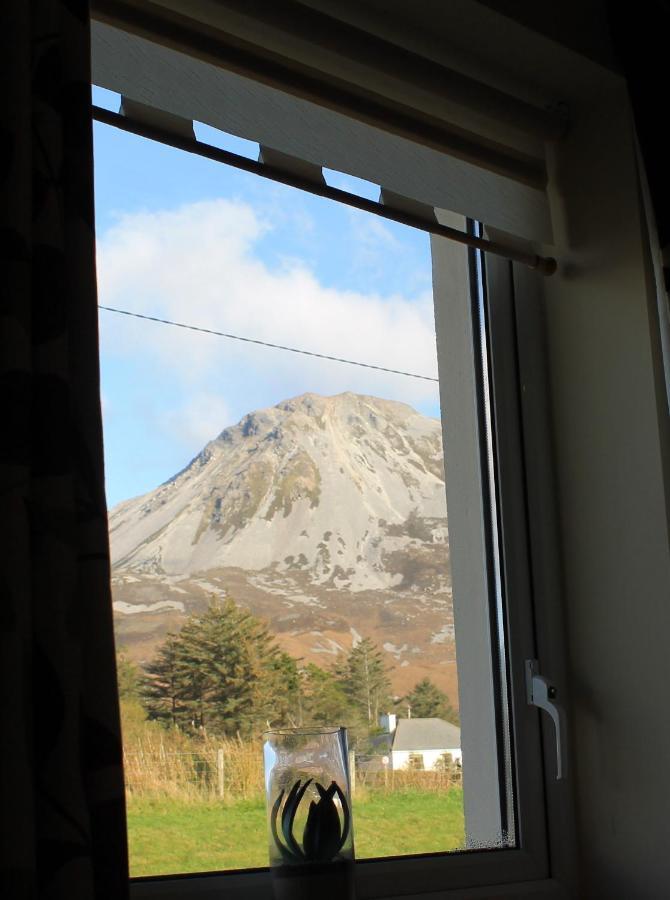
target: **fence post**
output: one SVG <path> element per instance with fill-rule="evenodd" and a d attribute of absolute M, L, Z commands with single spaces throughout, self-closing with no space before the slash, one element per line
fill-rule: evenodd
<path fill-rule="evenodd" d="M 355 792 L 356 788 L 356 778 L 355 755 L 355 750 L 349 750 L 348 758 L 349 768 L 350 788 L 352 796 Z"/>
<path fill-rule="evenodd" d="M 218 794 L 220 798 L 224 798 L 225 789 L 224 772 L 224 751 L 222 747 L 217 750 L 216 768 L 217 766 Z"/>

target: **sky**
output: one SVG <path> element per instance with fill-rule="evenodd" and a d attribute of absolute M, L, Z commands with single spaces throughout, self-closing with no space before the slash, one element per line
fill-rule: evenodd
<path fill-rule="evenodd" d="M 437 375 L 429 238 L 425 233 L 103 125 L 94 123 L 98 304 L 432 377 Z M 329 395 L 348 390 L 406 402 L 427 416 L 440 416 L 437 383 L 303 356 L 100 311 L 102 397 L 108 506 L 153 489 L 184 467 L 207 442 L 248 413 L 308 391 Z M 258 146 L 196 123 L 197 138 L 253 158 L 258 157 Z M 377 200 L 379 187 L 337 172 L 326 172 L 327 183 Z M 94 103 L 118 111 L 119 97 L 94 87 Z"/>

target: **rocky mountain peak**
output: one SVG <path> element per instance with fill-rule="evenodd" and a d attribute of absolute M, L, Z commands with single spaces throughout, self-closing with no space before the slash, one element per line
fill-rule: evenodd
<path fill-rule="evenodd" d="M 451 639 L 451 595 L 445 491 L 440 423 L 402 403 L 348 392 L 326 397 L 309 392 L 247 414 L 235 425 L 227 427 L 180 472 L 148 494 L 120 504 L 109 513 L 116 612 L 128 622 L 156 629 L 156 615 L 163 620 L 203 604 L 210 595 L 232 596 L 265 618 L 287 647 L 317 661 L 321 653 L 335 653 L 362 634 L 380 633 L 385 651 L 413 677 L 418 659 L 413 654 L 438 657 L 443 642 Z M 400 637 L 412 633 L 415 618 L 417 638 L 413 645 Z"/>
<path fill-rule="evenodd" d="M 292 565 L 287 558 L 303 559 L 324 578 L 331 576 L 337 556 L 339 570 L 347 573 L 353 587 L 377 581 L 382 570 L 377 539 L 380 521 L 398 526 L 414 514 L 440 519 L 446 517 L 439 422 L 421 415 L 405 404 L 348 392 L 328 397 L 307 393 L 245 415 L 237 425 L 224 429 L 182 472 L 147 495 L 121 504 L 110 514 L 113 562 L 118 567 L 186 575 L 226 564 L 255 571 Z M 333 547 L 323 546 L 326 532 Z"/>

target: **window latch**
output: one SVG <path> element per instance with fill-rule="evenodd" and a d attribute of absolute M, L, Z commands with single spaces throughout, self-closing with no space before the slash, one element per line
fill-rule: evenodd
<path fill-rule="evenodd" d="M 566 779 L 567 769 L 566 718 L 563 707 L 557 702 L 558 692 L 554 684 L 540 673 L 538 660 L 526 660 L 526 691 L 528 704 L 545 711 L 551 718 L 554 725 L 556 742 L 557 780 Z"/>

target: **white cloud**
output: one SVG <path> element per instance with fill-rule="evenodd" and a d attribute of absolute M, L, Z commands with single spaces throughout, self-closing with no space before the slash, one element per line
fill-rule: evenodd
<path fill-rule="evenodd" d="M 411 298 L 341 290 L 321 284 L 303 261 L 285 258 L 273 268 L 262 261 L 257 243 L 274 225 L 244 202 L 214 200 L 187 205 L 175 210 L 125 215 L 98 240 L 99 299 L 102 304 L 267 341 L 431 376 L 436 376 L 432 299 L 428 291 Z M 354 389 L 420 404 L 436 394 L 434 385 L 413 379 L 386 375 L 155 324 L 106 314 L 103 324 L 103 349 L 116 357 L 144 355 L 158 379 L 162 369 L 178 379 L 193 400 L 187 408 L 177 403 L 173 420 L 183 430 L 212 437 L 226 424 L 223 415 L 240 415 L 247 411 L 245 393 L 254 404 L 266 385 L 267 404 L 306 390 L 328 393 Z M 397 240 L 379 222 L 366 227 L 362 240 L 398 253 Z"/>
<path fill-rule="evenodd" d="M 366 270 L 374 277 L 378 277 L 387 265 L 390 257 L 402 252 L 402 242 L 394 236 L 388 226 L 378 217 L 365 214 L 357 210 L 351 209 L 349 213 L 354 244 L 354 262 L 357 269 L 363 274 Z"/>
<path fill-rule="evenodd" d="M 229 405 L 221 394 L 209 393 L 205 390 L 195 391 L 190 402 L 179 406 L 157 416 L 156 424 L 167 434 L 177 439 L 183 446 L 197 449 L 202 447 L 222 430 L 222 425 L 230 421 L 231 411 Z"/>

